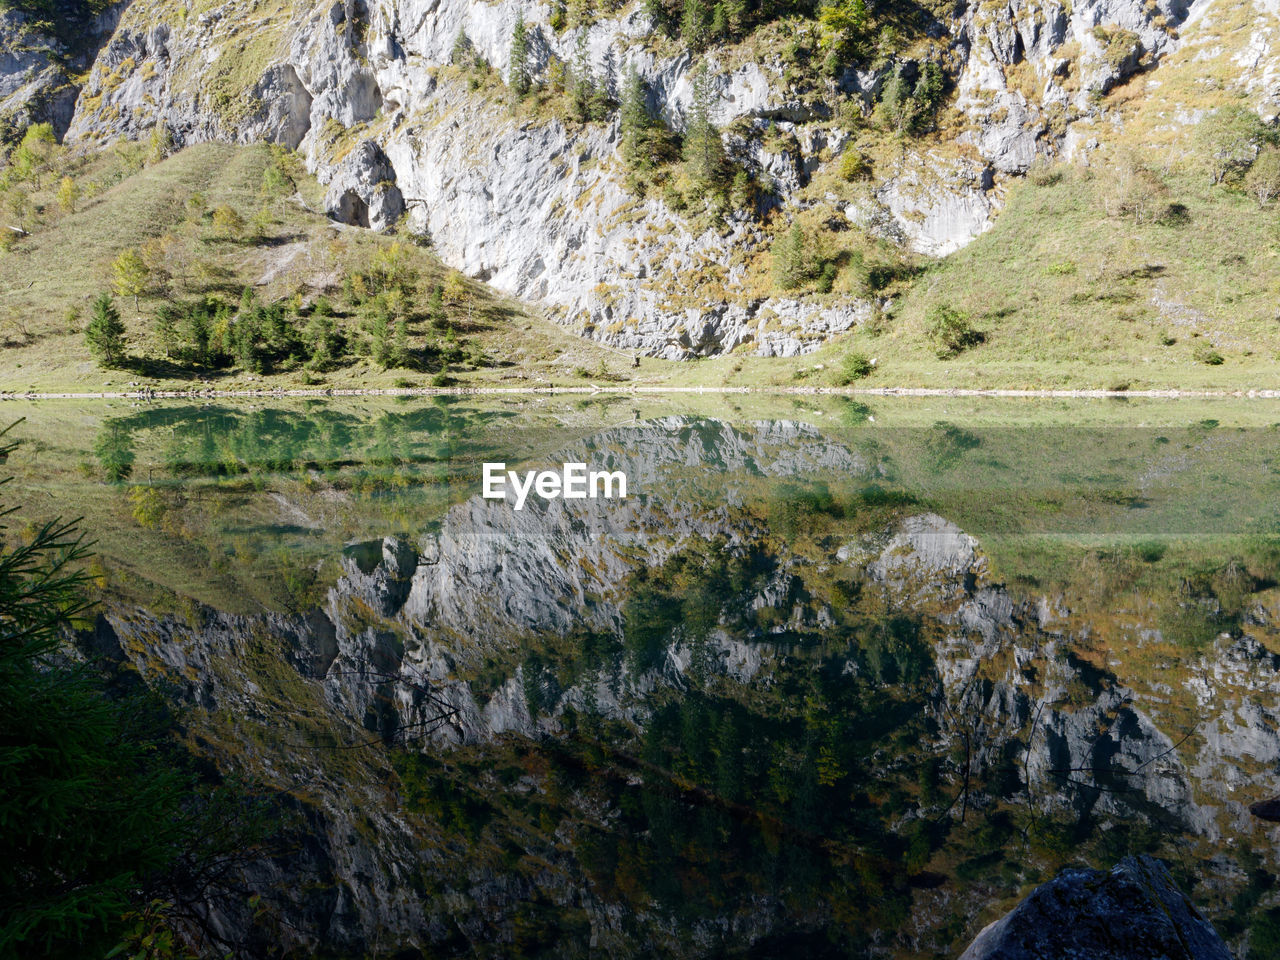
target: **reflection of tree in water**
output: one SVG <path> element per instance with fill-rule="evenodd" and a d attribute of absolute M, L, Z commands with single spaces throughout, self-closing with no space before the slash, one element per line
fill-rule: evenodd
<path fill-rule="evenodd" d="M 110 480 L 117 482 L 130 477 L 133 442 L 145 436 L 162 438 L 162 461 L 173 477 L 220 477 L 306 470 L 330 471 L 353 466 L 383 470 L 448 460 L 474 450 L 466 438 L 479 436 L 488 421 L 511 415 L 470 410 L 439 401 L 409 409 L 385 411 L 373 417 L 320 405 L 300 408 L 239 409 L 230 407 L 162 407 L 108 420 L 94 448 Z"/>
<path fill-rule="evenodd" d="M 926 451 L 936 470 L 940 471 L 954 469 L 967 453 L 982 446 L 982 437 L 952 424 L 940 422 L 927 434 Z"/>
<path fill-rule="evenodd" d="M 105 422 L 99 432 L 94 444 L 94 455 L 98 460 L 107 481 L 113 483 L 121 482 L 131 477 L 135 456 L 131 432 L 121 426 L 118 420 L 110 420 Z"/>

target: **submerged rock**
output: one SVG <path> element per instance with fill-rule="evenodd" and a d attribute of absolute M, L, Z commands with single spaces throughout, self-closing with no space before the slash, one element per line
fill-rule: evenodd
<path fill-rule="evenodd" d="M 1108 872 L 1089 869 L 1068 869 L 1039 887 L 1008 914 L 983 929 L 959 960 L 1231 960 L 1231 954 L 1215 930 L 1178 888 L 1162 863 L 1146 855 L 1126 858 Z"/>

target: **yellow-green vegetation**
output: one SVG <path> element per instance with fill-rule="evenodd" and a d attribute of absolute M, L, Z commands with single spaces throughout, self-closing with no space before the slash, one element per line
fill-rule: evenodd
<path fill-rule="evenodd" d="M 73 154 L 35 135 L 11 160 L 0 197 L 9 223 L 0 260 L 0 388 L 10 391 L 75 392 L 127 387 L 377 387 L 449 385 L 545 386 L 582 384 L 575 371 L 592 371 L 592 382 L 645 386 L 816 387 L 933 387 L 1250 389 L 1268 387 L 1280 345 L 1273 306 L 1280 282 L 1271 148 L 1264 146 L 1253 168 L 1238 163 L 1213 182 L 1196 150 L 1185 168 L 1166 172 L 1122 156 L 1106 167 L 1041 166 L 1012 191 L 993 229 L 945 260 L 929 261 L 854 229 L 839 229 L 840 203 L 817 203 L 780 232 L 773 255 L 748 260 L 747 288 L 766 296 L 781 283 L 803 298 L 886 298 L 857 330 L 807 357 L 779 360 L 740 354 L 684 364 L 645 359 L 633 370 L 630 356 L 582 340 L 446 269 L 409 239 L 336 228 L 318 211 L 321 189 L 289 154 L 273 148 L 202 145 L 164 159 L 164 144 L 120 144 L 97 153 Z M 214 359 L 177 341 L 194 310 L 216 325 L 219 305 L 232 317 L 243 305 L 249 287 L 254 308 L 277 309 L 297 334 L 281 346 L 245 353 L 229 342 Z M 90 304 L 100 293 L 115 290 L 126 329 L 125 364 L 113 372 L 96 366 L 83 340 Z M 812 189 L 864 190 L 835 171 Z M 855 354 L 868 358 L 861 377 L 848 377 L 846 365 Z M 387 257 L 399 262 L 395 281 L 378 273 Z M 962 319 L 964 327 L 945 334 L 937 318 Z M 323 340 L 330 354 L 312 363 Z M 707 289 L 723 284 L 710 270 Z"/>
<path fill-rule="evenodd" d="M 274 148 L 202 145 L 148 165 L 146 146 L 128 143 L 91 155 L 74 155 L 43 141 L 30 173 L 7 180 L 3 201 L 22 216 L 0 263 L 0 387 L 14 391 L 71 391 L 138 384 L 177 388 L 261 385 L 264 374 L 284 386 L 376 387 L 444 385 L 479 371 L 500 382 L 536 385 L 566 379 L 575 366 L 625 365 L 626 357 L 581 341 L 440 265 L 430 252 L 404 240 L 338 228 L 318 211 L 321 190 L 291 155 Z M 86 345 L 84 326 L 93 300 L 113 291 L 125 326 L 125 354 L 114 370 L 99 368 Z M 247 306 L 286 327 L 277 337 L 264 334 L 249 349 L 228 334 L 227 320 Z M 73 206 L 56 203 L 70 179 L 81 197 Z"/>

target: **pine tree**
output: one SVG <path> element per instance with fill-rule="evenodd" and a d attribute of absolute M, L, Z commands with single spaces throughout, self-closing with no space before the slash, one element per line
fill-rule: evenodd
<path fill-rule="evenodd" d="M 793 290 L 801 286 L 812 277 L 812 267 L 808 253 L 808 243 L 802 227 L 798 221 L 793 221 L 790 230 L 777 239 L 772 247 L 774 278 L 776 283 L 782 290 Z"/>
<path fill-rule="evenodd" d="M 571 95 L 574 111 L 580 121 L 585 122 L 593 118 L 593 106 L 598 99 L 597 85 L 590 59 L 589 49 L 587 43 L 587 31 L 585 27 L 579 29 L 576 44 L 575 59 L 572 74 Z"/>
<path fill-rule="evenodd" d="M 722 0 L 722 5 L 724 9 L 727 23 L 728 35 L 732 37 L 740 36 L 746 30 L 749 14 L 746 0 Z"/>
<path fill-rule="evenodd" d="M 644 82 L 633 64 L 628 69 L 624 80 L 622 102 L 620 109 L 620 148 L 623 159 L 632 170 L 648 169 L 647 141 L 655 122 L 648 109 Z"/>
<path fill-rule="evenodd" d="M 450 56 L 450 63 L 456 66 L 470 66 L 474 61 L 474 47 L 464 29 L 460 27 L 454 41 Z"/>
<path fill-rule="evenodd" d="M 729 36 L 728 13 L 725 3 L 717 2 L 713 8 L 710 25 L 710 35 L 718 40 Z"/>
<path fill-rule="evenodd" d="M 403 317 L 395 322 L 393 338 L 389 354 L 390 366 L 403 368 L 409 366 L 410 353 L 407 326 L 407 322 Z"/>
<path fill-rule="evenodd" d="M 522 97 L 529 92 L 530 80 L 528 67 L 529 47 L 529 40 L 522 10 L 517 12 L 517 18 L 513 29 L 508 78 L 509 85 L 518 97 Z"/>
<path fill-rule="evenodd" d="M 680 31 L 682 37 L 691 48 L 698 50 L 704 48 L 709 39 L 709 33 L 711 22 L 711 12 L 707 5 L 706 0 L 685 0 L 681 22 Z"/>
<path fill-rule="evenodd" d="M 85 340 L 90 351 L 103 367 L 118 367 L 124 359 L 125 343 L 125 327 L 110 295 L 102 292 L 94 302 L 92 310 L 92 316 L 85 332 Z"/>
<path fill-rule="evenodd" d="M 724 161 L 723 144 L 718 130 L 712 122 L 710 116 L 712 97 L 711 80 L 704 62 L 692 75 L 692 101 L 684 140 L 684 158 L 691 178 L 698 189 L 704 193 L 714 188 L 722 178 Z"/>

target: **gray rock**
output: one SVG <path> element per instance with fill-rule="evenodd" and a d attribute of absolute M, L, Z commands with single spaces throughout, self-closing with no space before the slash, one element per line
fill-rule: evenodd
<path fill-rule="evenodd" d="M 51 122 L 59 135 L 64 131 L 73 114 L 76 92 L 61 62 L 64 52 L 56 41 L 31 27 L 23 13 L 11 10 L 0 10 L 0 119 L 19 129 L 38 122 Z"/>
<path fill-rule="evenodd" d="M 378 144 L 371 140 L 362 140 L 339 165 L 330 182 L 324 201 L 326 212 L 336 220 L 350 225 L 376 229 L 385 229 L 395 224 L 405 211 L 404 197 L 396 183 L 395 170 Z"/>
<path fill-rule="evenodd" d="M 1231 955 L 1221 938 L 1185 895 L 1178 890 L 1164 865 L 1150 856 L 1127 857 L 1108 872 L 1070 868 L 1037 889 L 1010 912 L 984 929 L 959 960 L 1231 960 Z"/>

